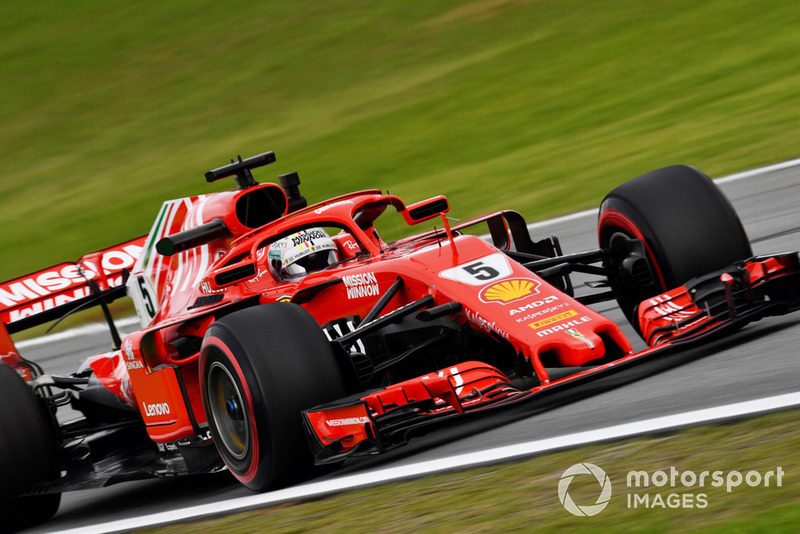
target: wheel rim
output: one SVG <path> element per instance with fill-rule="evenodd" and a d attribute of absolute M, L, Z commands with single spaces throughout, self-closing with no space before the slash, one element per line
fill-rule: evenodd
<path fill-rule="evenodd" d="M 642 301 L 663 291 L 663 276 L 648 244 L 640 232 L 635 231 L 635 227 L 629 228 L 623 228 L 618 226 L 608 228 L 609 233 L 607 246 L 611 248 L 616 241 L 623 240 L 639 239 L 644 245 L 650 270 L 654 274 L 652 287 L 634 286 L 616 289 L 617 294 L 616 299 L 622 311 L 636 332 L 641 334 L 640 327 L 637 316 L 637 308 Z"/>
<path fill-rule="evenodd" d="M 213 362 L 209 368 L 207 377 L 208 393 L 211 419 L 224 448 L 235 460 L 241 460 L 246 457 L 250 449 L 250 441 L 251 432 L 247 407 L 242 393 L 238 384 L 228 369 L 221 362 Z"/>

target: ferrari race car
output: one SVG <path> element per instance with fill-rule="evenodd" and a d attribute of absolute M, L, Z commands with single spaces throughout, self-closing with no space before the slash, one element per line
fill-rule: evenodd
<path fill-rule="evenodd" d="M 233 177 L 237 189 L 164 202 L 148 235 L 0 285 L 0 517 L 21 527 L 34 516 L 41 520 L 56 513 L 62 492 L 142 478 L 228 470 L 249 489 L 261 491 L 300 481 L 320 465 L 387 451 L 436 426 L 538 399 L 548 392 L 570 388 L 686 346 L 729 333 L 752 321 L 800 309 L 800 263 L 796 252 L 754 257 L 746 234 L 731 204 L 705 174 L 689 166 L 664 167 L 620 185 L 604 198 L 598 217 L 598 249 L 564 255 L 555 236 L 533 240 L 521 214 L 502 211 L 451 224 L 448 200 L 441 195 L 407 206 L 400 198 L 374 190 L 356 192 L 307 206 L 296 172 L 279 176 L 280 185 L 256 182 L 251 171 L 276 160 L 271 151 L 207 172 L 208 182 Z M 71 375 L 53 375 L 19 354 L 10 335 L 91 306 L 104 308 L 114 344 L 111 352 L 91 356 Z M 648 347 L 636 353 L 620 326 L 592 309 L 589 305 L 614 299 Z M 123 296 L 132 298 L 141 326 L 122 337 L 108 313 L 108 303 Z M 438 224 L 415 236 L 383 241 L 380 222 L 388 216 L 391 226 Z M 573 274 L 593 277 L 588 294 L 575 296 Z"/>

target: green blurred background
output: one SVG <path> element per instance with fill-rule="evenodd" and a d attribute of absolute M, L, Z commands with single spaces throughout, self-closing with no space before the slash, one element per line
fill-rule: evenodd
<path fill-rule="evenodd" d="M 244 157 L 274 149 L 278 162 L 255 173 L 258 181 L 273 181 L 281 173 L 299 170 L 304 195 L 313 202 L 354 189 L 385 188 L 411 202 L 442 193 L 450 197 L 453 217 L 465 218 L 498 208 L 516 209 L 533 220 L 598 205 L 604 194 L 616 184 L 660 166 L 686 162 L 716 176 L 798 156 L 800 125 L 800 11 L 792 1 L 675 1 L 493 0 L 463 1 L 183 1 L 166 2 L 75 0 L 70 2 L 6 0 L 0 4 L 0 225 L 0 279 L 6 279 L 147 233 L 162 200 L 233 186 L 205 183 L 203 173 L 240 154 Z"/>

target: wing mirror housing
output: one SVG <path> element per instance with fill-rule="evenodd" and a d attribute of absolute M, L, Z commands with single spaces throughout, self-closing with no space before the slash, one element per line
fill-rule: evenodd
<path fill-rule="evenodd" d="M 401 212 L 407 224 L 414 225 L 429 220 L 449 212 L 449 204 L 445 196 L 440 195 L 406 206 L 406 209 Z"/>

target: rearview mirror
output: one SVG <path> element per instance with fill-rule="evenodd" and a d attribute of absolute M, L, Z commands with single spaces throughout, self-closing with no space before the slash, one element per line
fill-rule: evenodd
<path fill-rule="evenodd" d="M 435 197 L 415 203 L 406 207 L 402 214 L 407 224 L 412 225 L 426 221 L 443 214 L 449 212 L 449 204 L 445 196 L 440 195 Z"/>

